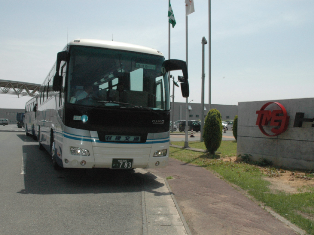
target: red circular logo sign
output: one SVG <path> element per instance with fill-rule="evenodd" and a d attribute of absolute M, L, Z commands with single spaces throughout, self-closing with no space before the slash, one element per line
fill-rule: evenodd
<path fill-rule="evenodd" d="M 283 105 L 277 102 L 269 102 L 265 104 L 264 104 L 260 110 L 255 112 L 258 114 L 258 115 L 256 123 L 263 134 L 267 136 L 276 136 L 286 131 L 289 121 L 289 117 L 286 110 Z M 266 110 L 267 107 L 272 104 L 276 104 L 280 109 L 276 110 Z M 272 133 L 274 133 L 274 134 L 270 134 L 265 131 L 264 126 L 269 126 L 274 126 L 271 130 Z"/>

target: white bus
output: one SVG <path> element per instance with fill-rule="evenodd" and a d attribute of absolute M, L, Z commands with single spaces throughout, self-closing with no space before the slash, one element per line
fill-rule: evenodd
<path fill-rule="evenodd" d="M 187 98 L 189 94 L 188 78 L 186 62 L 178 60 L 165 60 L 163 55 L 157 50 L 145 47 L 111 41 L 81 39 L 70 42 L 57 56 L 57 60 L 41 87 L 37 98 L 38 108 L 35 112 L 38 127 L 35 134 L 38 138 L 40 149 L 45 148 L 51 155 L 53 166 L 57 168 L 116 168 L 124 169 L 162 167 L 167 166 L 169 151 L 169 131 L 170 115 L 169 86 L 168 71 L 175 70 L 181 70 L 185 79 L 181 84 L 182 95 Z"/>
<path fill-rule="evenodd" d="M 27 136 L 32 135 L 33 139 L 37 140 L 37 134 L 36 129 L 37 131 L 36 117 L 37 99 L 37 97 L 34 97 L 28 101 L 27 102 L 25 106 L 25 111 L 24 124 L 25 132 Z"/>

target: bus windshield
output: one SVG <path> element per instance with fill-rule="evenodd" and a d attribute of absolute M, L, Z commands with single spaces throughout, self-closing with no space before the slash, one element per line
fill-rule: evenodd
<path fill-rule="evenodd" d="M 165 57 L 155 55 L 126 51 L 92 47 L 78 46 L 72 46 L 70 50 L 70 57 L 67 76 L 67 102 L 72 104 L 77 105 L 117 108 L 131 108 L 138 107 L 156 110 L 169 110 L 170 106 L 169 99 L 169 85 L 167 75 L 163 76 L 161 72 L 161 66 Z"/>

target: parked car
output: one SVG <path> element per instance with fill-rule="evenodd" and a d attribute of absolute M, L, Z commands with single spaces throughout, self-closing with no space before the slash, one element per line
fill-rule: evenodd
<path fill-rule="evenodd" d="M 0 125 L 4 125 L 2 126 L 8 125 L 8 119 L 2 118 L 0 118 Z"/>
<path fill-rule="evenodd" d="M 227 128 L 228 123 L 226 121 L 222 121 L 222 124 L 223 128 Z"/>
<path fill-rule="evenodd" d="M 233 121 L 222 121 L 222 123 L 224 130 L 233 130 Z"/>
<path fill-rule="evenodd" d="M 233 130 L 233 121 L 227 121 L 228 125 L 227 126 L 228 130 Z"/>
<path fill-rule="evenodd" d="M 175 120 L 175 124 L 178 128 L 180 123 L 180 122 L 185 120 L 177 120 L 176 122 Z"/>
<path fill-rule="evenodd" d="M 189 120 L 188 123 L 188 131 L 191 131 L 193 128 L 193 131 L 198 132 L 201 130 L 201 123 L 199 121 L 195 120 Z M 185 130 L 186 121 L 185 120 L 181 120 L 179 124 L 179 131 L 181 132 Z"/>

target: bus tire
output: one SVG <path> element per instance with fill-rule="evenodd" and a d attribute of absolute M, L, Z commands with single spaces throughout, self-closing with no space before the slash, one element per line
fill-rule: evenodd
<path fill-rule="evenodd" d="M 50 148 L 51 152 L 52 164 L 55 170 L 60 170 L 63 168 L 59 166 L 56 160 L 56 156 L 55 143 L 53 137 L 53 133 L 51 133 L 51 143 Z"/>
<path fill-rule="evenodd" d="M 40 150 L 44 150 L 44 149 L 43 145 L 39 142 L 39 148 Z"/>
<path fill-rule="evenodd" d="M 27 124 L 25 127 L 25 132 L 26 136 L 30 136 L 29 135 L 27 127 Z"/>
<path fill-rule="evenodd" d="M 34 140 L 37 140 L 37 136 L 35 134 L 34 124 L 32 127 L 32 136 Z"/>

